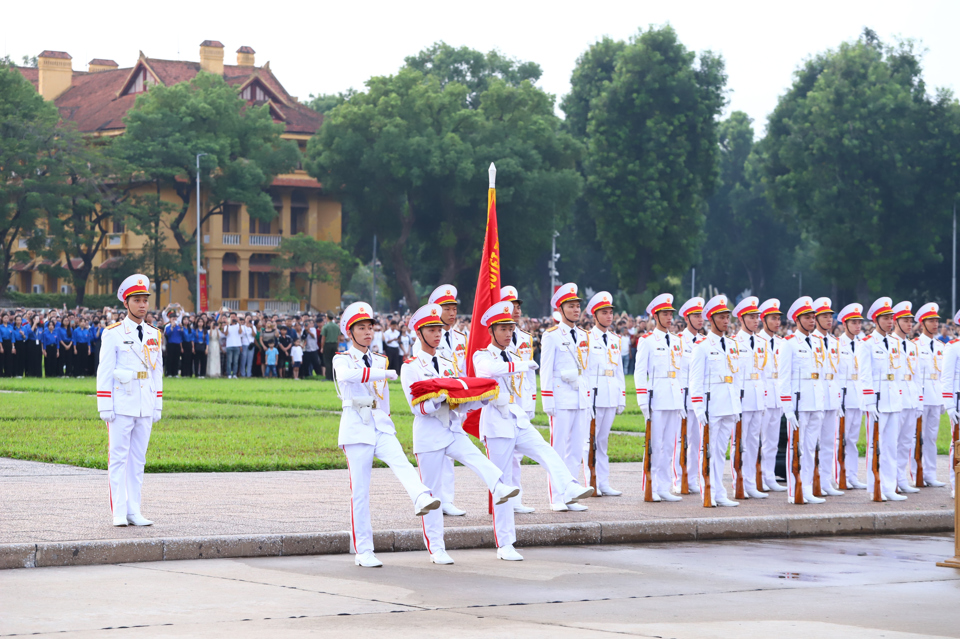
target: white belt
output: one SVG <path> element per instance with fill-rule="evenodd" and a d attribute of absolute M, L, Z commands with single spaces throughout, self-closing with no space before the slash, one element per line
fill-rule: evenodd
<path fill-rule="evenodd" d="M 359 397 L 354 399 L 342 400 L 342 408 L 353 408 L 357 410 L 364 408 L 370 408 L 376 410 L 379 406 L 377 400 L 371 397 Z"/>

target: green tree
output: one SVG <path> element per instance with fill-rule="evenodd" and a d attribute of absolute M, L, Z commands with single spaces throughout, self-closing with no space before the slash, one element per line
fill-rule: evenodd
<path fill-rule="evenodd" d="M 732 295 L 746 289 L 761 297 L 772 295 L 791 273 L 792 264 L 789 259 L 800 240 L 798 230 L 775 212 L 767 197 L 758 168 L 761 159 L 755 154 L 754 133 L 750 118 L 742 111 L 735 111 L 719 124 L 719 181 L 716 191 L 708 200 L 708 210 L 704 230 L 709 241 L 703 244 L 698 270 L 703 274 L 700 280 Z"/>
<path fill-rule="evenodd" d="M 29 252 L 20 248 L 20 239 L 28 239 L 28 249 L 38 251 L 45 247 L 46 234 L 38 223 L 46 210 L 55 210 L 62 206 L 67 186 L 63 177 L 63 150 L 72 146 L 75 133 L 71 128 L 58 126 L 59 119 L 56 107 L 42 98 L 28 81 L 15 69 L 0 61 L 0 289 L 5 289 L 9 281 L 11 259 L 30 261 Z"/>
<path fill-rule="evenodd" d="M 245 203 L 250 216 L 260 220 L 271 220 L 277 215 L 267 190 L 275 176 L 293 169 L 300 158 L 295 143 L 280 139 L 284 125 L 273 122 L 268 105 L 250 106 L 221 77 L 201 72 L 191 82 L 165 86 L 155 86 L 139 97 L 125 118 L 126 130 L 117 142 L 120 157 L 138 169 L 144 181 L 153 182 L 176 192 L 179 206 L 166 222 L 183 257 L 181 275 L 185 278 L 192 293 L 196 296 L 193 254 L 195 247 L 195 228 L 196 154 L 207 153 L 199 159 L 205 199 L 202 203 L 201 224 L 213 215 L 222 214 L 227 201 Z"/>
<path fill-rule="evenodd" d="M 275 270 L 279 272 L 289 269 L 295 273 L 298 278 L 303 278 L 307 283 L 307 302 L 309 308 L 312 298 L 312 291 L 314 284 L 336 282 L 341 284 L 348 282 L 359 261 L 334 242 L 318 240 L 313 237 L 301 233 L 294 236 L 283 238 L 278 248 L 278 258 L 273 263 Z"/>
<path fill-rule="evenodd" d="M 348 89 L 347 91 L 336 94 L 320 94 L 318 95 L 310 94 L 309 100 L 305 105 L 320 113 L 324 114 L 348 100 L 357 92 L 352 89 Z"/>
<path fill-rule="evenodd" d="M 930 95 L 922 76 L 921 60 L 912 42 L 886 46 L 868 29 L 859 39 L 808 59 L 796 73 L 794 82 L 770 116 L 767 136 L 762 143 L 763 169 L 774 204 L 781 211 L 793 216 L 817 246 L 813 266 L 848 295 L 854 293 L 861 302 L 876 294 L 908 293 L 915 288 L 911 282 L 928 267 L 942 259 L 936 245 L 950 229 L 950 212 L 957 189 L 960 109 L 952 95 L 944 89 Z"/>
<path fill-rule="evenodd" d="M 712 193 L 717 179 L 717 119 L 724 104 L 723 91 L 726 79 L 721 58 L 707 51 L 698 57 L 683 46 L 670 26 L 642 31 L 619 49 L 615 44 L 603 40 L 582 57 L 573 76 L 573 96 L 564 103 L 580 127 L 586 110 L 586 153 L 583 165 L 587 180 L 586 200 L 596 221 L 598 237 L 623 289 L 643 294 L 654 279 L 677 278 L 693 263 L 701 241 L 706 197 Z M 606 78 L 612 60 L 612 73 Z"/>

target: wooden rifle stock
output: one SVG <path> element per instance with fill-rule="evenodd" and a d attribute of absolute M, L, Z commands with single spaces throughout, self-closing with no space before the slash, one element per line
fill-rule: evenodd
<path fill-rule="evenodd" d="M 873 445 L 872 466 L 874 480 L 873 495 L 872 500 L 881 503 L 882 499 L 880 475 L 879 424 L 879 413 L 877 412 L 875 416 L 872 440 Z M 879 404 L 879 396 L 878 398 L 878 406 Z"/>
<path fill-rule="evenodd" d="M 800 456 L 800 448 L 799 444 L 800 432 L 799 426 L 794 432 L 792 439 L 793 443 L 792 447 L 793 451 L 792 472 L 794 476 L 794 504 L 803 504 L 804 502 L 802 486 Z M 799 414 L 800 394 L 798 390 L 796 394 L 796 412 L 797 420 L 799 420 Z"/>
<path fill-rule="evenodd" d="M 923 445 L 922 412 L 921 416 L 917 418 L 916 427 L 915 461 L 917 468 L 915 479 L 915 484 L 918 488 L 923 487 L 924 482 L 923 473 L 923 456 L 922 458 Z"/>
<path fill-rule="evenodd" d="M 845 432 L 845 414 L 839 418 L 838 438 L 839 442 L 838 449 L 836 453 L 838 466 L 838 488 L 841 490 L 847 490 L 845 466 L 845 453 L 846 449 Z M 844 387 L 842 398 L 841 409 L 845 411 L 845 399 L 847 389 Z"/>
<path fill-rule="evenodd" d="M 689 494 L 689 487 L 687 459 L 688 443 L 688 433 L 687 435 L 688 421 L 686 417 L 681 420 L 681 431 L 680 435 L 681 441 L 680 465 L 681 471 L 681 494 L 685 495 Z"/>
<path fill-rule="evenodd" d="M 596 471 L 596 409 L 594 406 L 594 416 L 591 421 L 590 425 L 588 459 L 588 471 L 590 475 L 590 486 L 595 489 L 593 496 L 600 496 L 598 486 Z"/>
<path fill-rule="evenodd" d="M 758 491 L 763 491 L 762 466 L 761 461 L 762 463 L 761 449 L 758 444 L 758 449 L 756 463 L 756 487 Z"/>
<path fill-rule="evenodd" d="M 713 507 L 712 492 L 711 488 L 710 447 L 709 410 L 710 393 L 708 392 L 706 396 L 705 413 L 705 422 L 703 426 L 701 443 L 702 449 L 701 462 L 703 481 L 701 487 L 701 491 L 703 495 L 703 505 L 708 508 Z"/>
<path fill-rule="evenodd" d="M 735 499 L 745 499 L 743 472 L 742 445 L 742 414 L 736 424 L 734 436 L 734 452 L 733 461 L 735 480 Z"/>
<path fill-rule="evenodd" d="M 814 496 L 821 497 L 823 496 L 821 485 L 819 470 L 819 442 L 815 449 L 813 484 L 813 492 Z"/>
<path fill-rule="evenodd" d="M 649 410 L 651 417 L 645 424 L 645 440 L 644 444 L 645 448 L 644 455 L 643 478 L 644 484 L 644 502 L 654 502 L 652 486 L 652 472 L 651 457 L 652 447 L 651 442 L 652 430 L 652 401 L 653 391 L 651 387 L 649 394 Z"/>

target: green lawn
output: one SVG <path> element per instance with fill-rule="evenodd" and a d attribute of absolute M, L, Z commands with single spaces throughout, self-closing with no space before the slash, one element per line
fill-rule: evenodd
<path fill-rule="evenodd" d="M 345 458 L 337 446 L 339 404 L 332 382 L 310 380 L 298 381 L 254 378 L 237 380 L 215 379 L 165 379 L 163 420 L 154 426 L 147 462 L 147 472 L 287 470 L 345 468 Z M 107 429 L 97 416 L 94 379 L 8 379 L 0 378 L 0 392 L 0 403 L 0 456 L 106 469 L 107 457 Z M 398 381 L 391 383 L 391 405 L 400 440 L 412 462 L 412 417 L 405 403 Z M 611 437 L 609 450 L 612 462 L 642 461 L 643 438 L 616 434 Z M 628 392 L 627 411 L 616 419 L 613 430 L 643 432 L 643 419 L 633 394 Z M 947 452 L 949 429 L 944 415 L 937 447 L 941 453 Z M 548 438 L 546 415 L 539 412 L 534 422 Z M 627 389 L 633 389 L 632 379 L 627 380 Z"/>

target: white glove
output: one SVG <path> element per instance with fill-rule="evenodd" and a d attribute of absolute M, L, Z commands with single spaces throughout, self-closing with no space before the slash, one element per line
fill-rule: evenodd
<path fill-rule="evenodd" d="M 947 413 L 949 417 L 951 424 L 957 424 L 960 420 L 960 415 L 956 408 L 951 407 L 947 409 Z"/>
<path fill-rule="evenodd" d="M 387 369 L 389 370 L 386 370 L 386 379 L 392 381 L 397 379 L 398 377 L 397 372 L 391 369 Z"/>
<path fill-rule="evenodd" d="M 551 418 L 555 417 L 556 413 L 554 408 L 548 408 L 544 407 L 544 412 L 547 416 Z"/>
<path fill-rule="evenodd" d="M 619 405 L 616 409 L 616 415 L 622 415 L 625 410 L 625 406 L 623 405 Z"/>
<path fill-rule="evenodd" d="M 799 427 L 799 422 L 797 417 L 795 413 L 791 411 L 785 413 L 786 418 L 788 427 L 798 431 Z"/>
<path fill-rule="evenodd" d="M 595 406 L 591 405 L 590 410 L 590 415 L 592 420 L 595 420 L 597 415 Z"/>
<path fill-rule="evenodd" d="M 535 361 L 531 360 L 532 361 L 525 362 L 527 371 L 535 371 L 539 369 L 539 366 Z"/>
<path fill-rule="evenodd" d="M 571 384 L 577 382 L 577 373 L 576 369 L 568 369 L 561 371 L 561 379 L 566 383 Z"/>
<path fill-rule="evenodd" d="M 153 412 L 152 422 L 155 423 L 161 420 L 161 410 L 158 409 Z"/>
<path fill-rule="evenodd" d="M 533 420 L 535 416 L 535 411 L 528 411 L 526 412 L 528 420 Z"/>
<path fill-rule="evenodd" d="M 113 423 L 116 419 L 116 414 L 112 411 L 101 411 L 100 414 L 100 419 L 108 423 Z"/>
<path fill-rule="evenodd" d="M 694 409 L 695 415 L 698 421 L 698 425 L 702 425 L 706 423 L 706 415 L 705 410 L 701 409 Z"/>
<path fill-rule="evenodd" d="M 648 406 L 646 405 L 641 405 L 640 408 L 642 415 L 643 413 L 644 421 L 647 422 L 650 420 L 650 410 Z"/>
<path fill-rule="evenodd" d="M 845 412 L 843 406 L 841 405 L 838 410 L 838 417 L 840 418 L 845 417 Z"/>
<path fill-rule="evenodd" d="M 680 414 L 681 420 L 687 419 L 688 417 L 687 411 L 684 407 L 680 409 Z"/>

